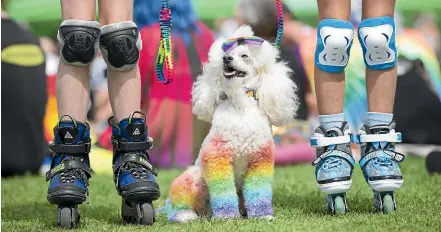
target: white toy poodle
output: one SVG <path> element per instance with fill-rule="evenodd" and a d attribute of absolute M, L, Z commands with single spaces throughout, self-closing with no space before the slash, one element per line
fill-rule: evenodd
<path fill-rule="evenodd" d="M 284 126 L 293 120 L 298 106 L 297 98 L 295 94 L 296 86 L 290 77 L 291 71 L 284 62 L 278 61 L 280 51 L 270 43 L 258 37 L 253 36 L 253 30 L 248 26 L 242 26 L 235 33 L 232 39 L 226 40 L 219 39 L 212 46 L 209 53 L 209 61 L 203 65 L 203 74 L 197 78 L 192 90 L 193 113 L 200 119 L 213 123 L 209 132 L 205 139 L 195 164 L 174 180 L 170 192 L 168 203 L 168 216 L 170 221 L 183 222 L 203 216 L 219 219 L 230 219 L 245 216 L 251 218 L 273 218 L 272 191 L 275 144 L 272 135 L 272 125 Z"/>

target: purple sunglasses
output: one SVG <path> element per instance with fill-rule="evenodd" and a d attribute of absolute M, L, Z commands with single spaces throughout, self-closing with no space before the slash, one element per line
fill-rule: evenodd
<path fill-rule="evenodd" d="M 240 45 L 251 45 L 258 46 L 262 45 L 265 40 L 259 37 L 253 36 L 249 37 L 245 37 L 233 38 L 229 39 L 222 44 L 222 50 L 226 53 L 230 52 L 231 50 Z"/>

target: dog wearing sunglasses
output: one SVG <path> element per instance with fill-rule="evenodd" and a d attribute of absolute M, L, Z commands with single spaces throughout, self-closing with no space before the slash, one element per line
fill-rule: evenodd
<path fill-rule="evenodd" d="M 284 62 L 278 60 L 279 50 L 269 42 L 254 36 L 250 26 L 242 26 L 235 33 L 232 39 L 226 40 L 219 39 L 211 46 L 208 62 L 203 65 L 203 74 L 198 77 L 192 88 L 193 112 L 198 118 L 213 123 L 209 132 L 203 143 L 195 164 L 173 181 L 166 206 L 169 220 L 175 222 L 183 222 L 203 217 L 210 217 L 214 219 L 231 219 L 243 217 L 272 219 L 274 215 L 272 203 L 272 190 L 275 146 L 272 135 L 272 126 L 283 126 L 292 121 L 298 106 L 297 98 L 295 94 L 296 86 L 290 78 L 291 71 Z"/>

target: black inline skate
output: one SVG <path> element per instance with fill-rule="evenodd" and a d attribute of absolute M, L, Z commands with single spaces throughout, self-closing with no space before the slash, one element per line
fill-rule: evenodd
<path fill-rule="evenodd" d="M 87 123 L 78 122 L 71 116 L 65 114 L 54 128 L 54 141 L 50 143 L 49 148 L 53 153 L 53 157 L 50 170 L 46 174 L 46 180 L 50 182 L 47 193 L 47 199 L 52 204 L 58 205 L 57 221 L 57 225 L 64 228 L 72 228 L 78 226 L 80 221 L 80 215 L 78 205 L 82 204 L 87 199 L 89 192 L 89 180 L 92 171 L 90 167 L 89 158 L 90 146 L 90 129 Z M 68 117 L 71 121 L 63 121 L 62 119 Z"/>
<path fill-rule="evenodd" d="M 121 213 L 124 222 L 148 225 L 152 225 L 155 220 L 155 213 L 152 202 L 160 197 L 160 191 L 159 186 L 156 181 L 157 172 L 155 168 L 151 165 L 147 151 L 151 149 L 153 144 L 152 138 L 148 137 L 148 129 L 145 124 L 146 120 L 145 115 L 140 112 L 134 112 L 127 118 L 122 120 L 118 123 L 114 122 L 113 118 L 109 118 L 109 123 L 112 127 L 112 140 L 114 153 L 113 164 L 114 180 L 118 194 L 122 196 L 122 206 Z M 134 118 L 135 114 L 143 115 L 143 118 Z"/>

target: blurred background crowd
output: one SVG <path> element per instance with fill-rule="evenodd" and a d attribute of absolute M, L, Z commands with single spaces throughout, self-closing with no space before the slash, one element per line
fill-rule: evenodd
<path fill-rule="evenodd" d="M 275 0 L 229 0 L 217 1 L 195 0 L 170 0 L 173 22 L 173 38 L 175 81 L 170 85 L 165 86 L 156 81 L 155 64 L 159 40 L 159 27 L 158 20 L 161 4 L 160 0 L 135 0 L 133 19 L 140 29 L 143 45 L 139 64 L 142 81 L 142 94 L 141 109 L 147 116 L 149 134 L 155 141 L 151 155 L 152 163 L 162 168 L 186 167 L 193 162 L 210 125 L 195 118 L 191 113 L 190 92 L 194 80 L 202 72 L 201 63 L 205 61 L 212 42 L 218 38 L 229 38 L 239 25 L 250 24 L 258 36 L 274 42 L 277 29 L 277 13 Z M 56 32 L 61 21 L 59 1 L 47 0 L 2 0 L 2 67 L 1 71 L 2 97 L 2 177 L 26 172 L 43 173 L 50 168 L 51 155 L 46 144 L 52 139 L 52 130 L 58 119 L 55 95 L 55 81 L 59 59 Z M 435 0 L 416 1 L 412 0 L 398 0 L 395 17 L 397 26 L 397 43 L 399 51 L 398 67 L 399 73 L 394 113 L 398 131 L 403 133 L 403 143 L 398 148 L 403 152 L 426 156 L 441 146 L 441 73 L 440 69 L 441 53 L 441 4 Z M 284 20 L 284 36 L 281 49 L 281 58 L 287 61 L 294 71 L 293 80 L 297 83 L 300 106 L 296 118 L 288 127 L 274 128 L 274 138 L 277 144 L 276 165 L 288 165 L 311 162 L 315 157 L 315 150 L 309 146 L 309 138 L 317 122 L 317 112 L 313 84 L 314 53 L 316 42 L 317 9 L 315 1 L 285 0 L 283 4 Z M 90 83 L 91 89 L 88 119 L 92 129 L 94 143 L 90 157 L 92 168 L 96 173 L 111 173 L 112 154 L 110 137 L 112 133 L 106 121 L 112 114 L 107 92 L 106 65 L 100 53 L 90 67 Z M 367 110 L 364 77 L 364 63 L 359 46 L 353 46 L 350 61 L 346 70 L 347 76 L 345 107 L 345 116 L 353 129 L 362 124 Z M 361 19 L 361 0 L 352 0 L 351 21 L 356 28 Z M 440 153 L 434 152 L 440 158 Z"/>

